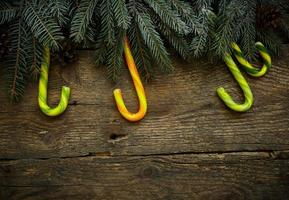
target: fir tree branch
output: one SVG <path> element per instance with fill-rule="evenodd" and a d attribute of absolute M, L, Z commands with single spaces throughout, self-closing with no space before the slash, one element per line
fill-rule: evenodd
<path fill-rule="evenodd" d="M 26 86 L 27 80 L 26 81 L 27 71 L 27 66 L 26 57 L 27 59 L 26 51 L 27 45 L 25 44 L 25 40 L 26 34 L 22 17 L 18 18 L 13 24 L 12 23 L 10 28 L 11 38 L 11 52 L 8 56 L 7 61 L 6 59 L 5 63 L 6 85 L 8 89 L 8 94 L 10 98 L 11 102 L 15 102 L 19 101 L 21 96 L 24 94 L 24 90 Z"/>
<path fill-rule="evenodd" d="M 135 17 L 136 16 L 138 12 L 147 13 L 148 13 L 148 7 L 144 4 L 142 0 L 127 0 L 127 6 L 129 14 L 133 17 Z"/>
<path fill-rule="evenodd" d="M 181 0 L 169 0 L 170 3 L 173 9 L 177 10 L 182 20 L 186 23 L 189 28 L 189 32 L 192 33 L 196 32 L 196 31 L 198 24 L 198 20 L 196 16 L 192 6 L 187 2 L 185 2 Z"/>
<path fill-rule="evenodd" d="M 151 79 L 153 71 L 153 66 L 150 60 L 152 60 L 150 58 L 151 56 L 149 50 L 146 45 L 144 41 L 138 28 L 136 23 L 135 22 L 129 30 L 129 37 L 132 51 L 133 57 L 134 55 L 135 62 L 139 72 L 140 72 L 141 76 L 145 78 L 145 81 L 149 81 Z"/>
<path fill-rule="evenodd" d="M 188 34 L 189 32 L 189 30 L 186 24 L 181 19 L 178 13 L 174 10 L 172 10 L 170 6 L 163 0 L 144 0 L 165 23 L 171 28 L 178 33 L 182 35 Z"/>
<path fill-rule="evenodd" d="M 189 54 L 189 48 L 188 44 L 182 36 L 175 32 L 171 29 L 165 24 L 161 21 L 159 21 L 159 27 L 160 31 L 162 34 L 172 46 L 183 59 L 187 59 L 187 58 Z"/>
<path fill-rule="evenodd" d="M 103 0 L 100 6 L 101 24 L 102 34 L 101 36 L 104 40 L 106 42 L 110 45 L 113 45 L 115 42 L 115 31 L 114 14 L 112 8 L 113 0 Z"/>
<path fill-rule="evenodd" d="M 96 41 L 95 46 L 95 62 L 96 66 L 100 66 L 101 64 L 105 64 L 106 62 L 105 57 L 107 54 L 107 50 L 106 43 L 103 39 L 102 37 L 103 33 L 100 33 Z"/>
<path fill-rule="evenodd" d="M 206 9 L 210 8 L 213 1 L 214 0 L 196 0 L 194 1 L 195 9 L 197 10 Z"/>
<path fill-rule="evenodd" d="M 125 35 L 125 31 L 121 29 L 117 35 L 117 41 L 116 45 L 114 45 L 108 46 L 107 51 L 107 56 L 106 54 L 107 59 L 106 66 L 107 64 L 108 73 L 108 77 L 114 81 L 116 81 L 118 76 L 119 76 L 120 70 L 124 65 L 123 54 L 123 44 Z"/>
<path fill-rule="evenodd" d="M 216 31 L 214 35 L 214 42 L 212 48 L 212 49 L 218 57 L 223 58 L 224 53 L 226 52 L 230 52 L 230 46 L 232 42 L 236 42 L 238 38 L 236 34 L 235 33 L 236 27 L 242 18 L 244 11 L 243 3 L 237 0 L 232 0 L 227 6 L 223 12 L 216 18 L 218 26 Z"/>
<path fill-rule="evenodd" d="M 31 60 L 28 65 L 30 68 L 29 70 L 31 75 L 29 76 L 33 78 L 33 80 L 37 80 L 38 76 L 40 72 L 42 60 L 43 48 L 41 44 L 39 44 L 35 37 L 32 36 L 32 43 L 31 56 Z"/>
<path fill-rule="evenodd" d="M 193 56 L 198 57 L 199 57 L 207 52 L 208 52 L 208 44 L 210 37 L 209 32 L 210 34 L 210 29 L 212 21 L 213 22 L 212 18 L 214 18 L 214 15 L 212 11 L 210 9 L 212 8 L 202 8 L 199 12 L 198 17 L 197 15 L 199 22 L 199 27 L 197 28 L 197 32 L 193 39 L 192 40 L 190 46 Z"/>
<path fill-rule="evenodd" d="M 100 0 L 82 0 L 79 5 L 79 7 L 75 15 L 72 20 L 71 27 L 71 37 L 75 42 L 79 43 L 83 41 L 87 32 L 88 27 L 92 20 L 94 11 L 95 11 L 96 6 L 99 1 Z"/>
<path fill-rule="evenodd" d="M 44 16 L 46 15 L 44 7 L 38 7 L 37 4 L 33 3 L 28 3 L 28 6 L 26 6 L 23 12 L 24 21 L 25 21 L 34 35 L 40 43 L 44 46 L 50 47 L 51 48 L 57 50 L 59 49 L 58 40 L 62 39 L 63 38 L 60 27 L 59 26 L 54 20 L 49 18 L 49 17 Z"/>
<path fill-rule="evenodd" d="M 17 13 L 17 9 L 12 7 L 13 6 L 11 6 L 5 1 L 0 1 L 0 25 L 6 23 L 10 22 L 12 20 L 16 17 Z"/>
<path fill-rule="evenodd" d="M 137 16 L 138 27 L 144 40 L 156 62 L 157 62 L 164 71 L 172 71 L 173 67 L 171 62 L 169 58 L 169 55 L 164 46 L 163 42 L 155 28 L 151 19 L 149 15 L 142 13 L 138 13 Z"/>
<path fill-rule="evenodd" d="M 114 13 L 114 17 L 117 23 L 117 26 L 125 30 L 127 30 L 130 23 L 130 19 L 131 19 L 128 13 L 127 6 L 126 8 L 125 0 L 114 0 L 112 6 Z"/>
<path fill-rule="evenodd" d="M 70 0 L 49 0 L 48 5 L 48 11 L 51 16 L 55 16 L 58 21 L 58 22 L 61 27 L 65 27 L 69 21 L 69 16 L 68 18 L 69 12 L 70 7 L 71 9 L 71 2 L 68 1 Z"/>
<path fill-rule="evenodd" d="M 256 49 L 255 45 L 256 39 L 256 26 L 255 22 L 256 16 L 256 2 L 253 0 L 246 2 L 245 9 L 246 7 L 246 11 L 244 14 L 240 23 L 239 24 L 240 30 L 237 28 L 236 32 L 239 33 L 237 38 L 241 38 L 241 46 L 245 57 L 250 60 L 256 57 Z"/>

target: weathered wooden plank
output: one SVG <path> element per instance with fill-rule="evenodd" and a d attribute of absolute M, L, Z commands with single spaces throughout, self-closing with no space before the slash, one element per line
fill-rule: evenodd
<path fill-rule="evenodd" d="M 160 156 L 122 156 L 114 157 L 102 155 L 95 155 L 79 158 L 33 160 L 0 161 L 0 175 L 1 195 L 2 199 L 108 199 L 220 199 L 224 200 L 239 199 L 287 199 L 289 195 L 289 167 L 288 152 L 271 153 L 262 152 L 258 153 L 241 153 L 182 155 Z"/>
<path fill-rule="evenodd" d="M 150 83 L 145 86 L 146 92 L 151 106 L 170 105 L 189 103 L 193 106 L 196 104 L 201 105 L 205 103 L 217 103 L 216 108 L 223 105 L 218 99 L 216 95 L 216 87 L 223 86 L 228 89 L 237 100 L 242 101 L 242 96 L 237 85 L 223 63 L 215 64 L 203 61 L 197 61 L 193 63 L 184 63 L 176 59 L 174 62 L 176 69 L 174 73 L 168 75 L 160 74 Z M 134 100 L 135 94 L 132 85 L 131 79 L 126 69 L 123 69 L 123 78 L 120 79 L 118 84 L 115 85 L 106 78 L 105 69 L 96 67 L 93 63 L 93 53 L 90 51 L 81 51 L 79 61 L 70 66 L 65 67 L 56 65 L 51 66 L 51 73 L 49 79 L 49 93 L 50 101 L 54 104 L 58 102 L 62 84 L 71 86 L 72 92 L 71 104 L 100 105 L 110 106 L 114 104 L 112 96 L 112 92 L 114 88 L 119 87 L 123 90 L 128 106 L 136 110 L 137 104 Z M 269 74 L 262 78 L 257 79 L 246 76 L 254 92 L 257 102 L 263 100 L 266 95 L 273 94 L 277 96 L 272 100 L 287 100 L 289 80 L 287 79 L 289 72 L 288 67 L 289 63 L 288 52 L 282 59 L 274 60 L 274 65 Z M 38 111 L 37 102 L 37 83 L 33 83 L 28 86 L 28 91 L 22 103 L 15 105 L 10 104 L 4 94 L 3 90 L 0 90 L 0 112 L 9 112 Z M 0 86 L 3 87 L 3 82 Z M 267 101 L 272 99 L 265 99 Z"/>
<path fill-rule="evenodd" d="M 53 65 L 50 81 L 50 94 L 52 103 L 57 102 L 62 84 L 67 83 L 72 89 L 72 104 L 64 115 L 56 118 L 49 118 L 41 114 L 37 106 L 37 84 L 29 86 L 28 94 L 20 105 L 9 105 L 1 93 L 0 98 L 0 158 L 42 158 L 86 155 L 90 153 L 107 152 L 113 155 L 148 155 L 152 154 L 194 152 L 280 150 L 289 149 L 289 55 L 289 50 L 286 57 L 274 62 L 274 66 L 266 77 L 259 79 L 247 78 L 254 92 L 256 101 L 254 107 L 250 112 L 242 114 L 233 112 L 227 109 L 216 95 L 215 91 L 218 86 L 225 86 L 237 100 L 242 100 L 239 88 L 223 64 L 215 65 L 205 62 L 197 62 L 193 65 L 175 61 L 176 71 L 169 76 L 159 75 L 146 88 L 149 106 L 149 110 L 145 119 L 138 123 L 132 124 L 122 119 L 115 107 L 112 95 L 113 85 L 107 80 L 103 69 L 96 69 L 91 62 L 91 52 L 85 50 L 81 55 L 79 62 L 72 66 L 64 68 Z M 126 102 L 131 110 L 136 110 L 137 103 L 130 79 L 126 72 L 126 78 L 121 78 L 119 85 L 123 90 Z"/>

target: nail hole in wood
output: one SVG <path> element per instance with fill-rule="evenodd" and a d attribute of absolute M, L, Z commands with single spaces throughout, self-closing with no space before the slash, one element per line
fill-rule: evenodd
<path fill-rule="evenodd" d="M 126 134 L 118 134 L 112 133 L 114 134 L 111 134 L 109 138 L 111 139 L 109 140 L 117 140 L 123 138 L 127 136 Z"/>

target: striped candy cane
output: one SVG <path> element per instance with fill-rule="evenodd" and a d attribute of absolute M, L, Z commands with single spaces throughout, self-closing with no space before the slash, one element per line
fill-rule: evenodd
<path fill-rule="evenodd" d="M 128 111 L 123 100 L 122 94 L 120 89 L 115 89 L 113 93 L 114 93 L 115 100 L 119 111 L 124 118 L 132 122 L 135 122 L 140 120 L 143 119 L 147 111 L 147 103 L 144 89 L 137 70 L 135 63 L 130 50 L 128 38 L 126 37 L 125 36 L 124 45 L 124 51 L 126 62 L 132 78 L 138 97 L 139 101 L 139 111 L 136 113 L 132 113 Z"/>
<path fill-rule="evenodd" d="M 254 99 L 250 88 L 247 82 L 238 68 L 236 64 L 232 58 L 227 52 L 224 57 L 224 60 L 229 69 L 240 86 L 243 91 L 245 97 L 245 101 L 243 104 L 239 104 L 235 103 L 231 96 L 229 95 L 223 87 L 218 88 L 217 91 L 218 95 L 224 102 L 228 107 L 235 111 L 240 112 L 244 112 L 250 109 L 253 104 Z"/>
<path fill-rule="evenodd" d="M 256 77 L 260 77 L 266 74 L 269 69 L 271 68 L 272 64 L 271 58 L 268 52 L 264 46 L 261 42 L 257 42 L 255 45 L 264 61 L 264 64 L 261 69 L 253 67 L 245 58 L 241 50 L 237 44 L 236 43 L 232 43 L 233 52 L 235 56 L 238 61 L 244 68 L 246 72 L 252 76 Z"/>
<path fill-rule="evenodd" d="M 42 112 L 48 116 L 57 116 L 63 113 L 66 109 L 68 105 L 68 101 L 70 96 L 70 88 L 65 86 L 62 87 L 61 98 L 59 104 L 54 108 L 49 107 L 47 104 L 47 94 L 48 76 L 50 61 L 50 51 L 48 47 L 44 48 L 43 62 L 41 66 L 41 70 L 39 82 L 39 91 L 38 100 L 39 106 Z"/>

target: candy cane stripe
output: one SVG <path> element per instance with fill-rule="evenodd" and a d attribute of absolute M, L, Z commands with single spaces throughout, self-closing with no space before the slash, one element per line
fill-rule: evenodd
<path fill-rule="evenodd" d="M 58 105 L 54 108 L 49 107 L 47 104 L 47 94 L 48 80 L 48 76 L 50 60 L 50 52 L 49 48 L 45 48 L 44 51 L 44 57 L 43 62 L 41 66 L 41 72 L 39 80 L 39 91 L 38 100 L 39 106 L 42 112 L 47 115 L 50 116 L 57 116 L 63 113 L 66 109 L 67 108 L 70 95 L 70 88 L 68 87 L 63 86 L 62 88 L 60 101 Z"/>
<path fill-rule="evenodd" d="M 233 52 L 236 58 L 241 65 L 242 65 L 246 72 L 252 76 L 256 77 L 260 77 L 265 75 L 268 71 L 271 68 L 272 64 L 271 58 L 267 50 L 261 42 L 257 42 L 255 45 L 264 61 L 264 64 L 262 68 L 261 69 L 253 67 L 248 61 L 247 61 L 238 45 L 236 43 L 232 43 Z"/>
<path fill-rule="evenodd" d="M 224 59 L 225 62 L 227 66 L 231 72 L 243 91 L 245 98 L 245 102 L 242 104 L 237 104 L 232 98 L 226 91 L 223 87 L 218 88 L 217 91 L 218 95 L 224 102 L 228 107 L 235 111 L 240 112 L 244 112 L 250 109 L 254 102 L 253 95 L 249 86 L 247 82 L 241 73 L 236 64 L 232 58 L 229 54 L 225 54 Z"/>
<path fill-rule="evenodd" d="M 137 70 L 135 63 L 130 50 L 128 38 L 125 38 L 124 45 L 124 53 L 128 68 L 130 72 L 139 100 L 139 111 L 136 113 L 132 113 L 128 111 L 124 103 L 121 91 L 120 89 L 115 89 L 114 91 L 114 95 L 117 107 L 122 116 L 126 119 L 130 121 L 135 122 L 141 120 L 145 115 L 147 111 L 147 104 L 146 100 L 145 91 L 144 89 Z"/>

